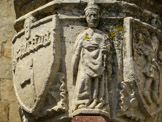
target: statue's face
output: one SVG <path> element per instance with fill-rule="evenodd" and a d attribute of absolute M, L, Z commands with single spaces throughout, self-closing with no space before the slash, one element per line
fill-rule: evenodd
<path fill-rule="evenodd" d="M 91 9 L 93 10 L 88 10 L 86 13 L 86 20 L 88 24 L 88 26 L 94 28 L 98 26 L 99 22 L 99 12 L 95 10 Z"/>

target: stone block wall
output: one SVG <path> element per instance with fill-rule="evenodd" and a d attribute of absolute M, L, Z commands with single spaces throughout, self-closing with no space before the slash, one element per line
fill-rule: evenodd
<path fill-rule="evenodd" d="M 12 70 L 11 46 L 11 41 L 15 33 L 13 25 L 15 20 L 15 14 L 13 4 L 13 0 L 0 0 L 0 41 L 0 122 L 20 122 L 20 119 L 18 107 L 13 85 L 12 78 Z"/>

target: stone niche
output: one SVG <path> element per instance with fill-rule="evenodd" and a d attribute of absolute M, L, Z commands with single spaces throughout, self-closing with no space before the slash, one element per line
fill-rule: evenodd
<path fill-rule="evenodd" d="M 14 0 L 17 19 L 14 26 L 17 33 L 12 41 L 13 75 L 13 79 L 15 91 L 20 108 L 20 112 L 23 122 L 71 122 L 84 121 L 92 121 L 96 120 L 106 122 L 142 122 L 146 121 L 151 122 L 158 122 L 162 121 L 161 115 L 162 101 L 161 88 L 162 90 L 162 82 L 161 78 L 162 74 L 162 58 L 161 54 L 162 46 L 161 22 L 159 16 L 134 4 L 122 1 L 110 0 L 33 0 Z"/>

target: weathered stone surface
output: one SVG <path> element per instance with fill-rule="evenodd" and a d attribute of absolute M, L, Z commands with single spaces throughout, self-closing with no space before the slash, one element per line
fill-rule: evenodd
<path fill-rule="evenodd" d="M 161 71 L 161 66 L 157 57 L 158 55 L 160 41 L 159 41 L 161 37 L 158 36 L 159 30 L 148 24 L 146 24 L 136 19 L 130 18 L 125 18 L 124 22 L 125 24 L 125 37 L 123 50 L 124 56 L 123 54 L 124 62 L 123 66 L 124 68 L 124 81 L 122 82 L 121 99 L 122 100 L 121 105 L 122 114 L 123 114 L 136 120 L 143 120 L 147 119 L 147 121 L 156 120 L 154 117 L 156 114 L 160 113 L 161 109 L 160 100 L 161 102 L 161 85 L 158 83 L 161 83 L 161 80 L 159 79 L 161 76 L 160 69 Z M 151 117 L 152 118 L 148 119 L 150 115 Z M 130 27 L 133 26 L 133 28 Z M 131 45 L 132 43 L 133 47 Z"/>
<path fill-rule="evenodd" d="M 11 41 L 7 41 L 4 47 L 4 57 L 11 59 L 12 56 L 11 51 L 11 43 L 12 45 Z"/>
<path fill-rule="evenodd" d="M 0 114 L 1 112 L 0 117 L 0 122 L 8 122 L 9 118 L 9 109 L 8 102 L 4 101 L 0 101 Z"/>
<path fill-rule="evenodd" d="M 15 107 L 17 103 L 13 87 L 12 77 L 11 50 L 11 41 L 15 33 L 14 27 L 13 27 L 15 19 L 15 14 L 13 4 L 13 0 L 1 0 L 0 3 L 0 22 L 1 20 L 0 29 L 0 96 L 0 122 L 21 122 L 17 120 L 21 117 L 19 117 L 18 109 Z M 9 119 L 11 116 L 12 120 Z M 15 106 L 13 104 L 14 102 Z"/>
<path fill-rule="evenodd" d="M 47 3 L 53 0 L 39 0 L 39 1 L 37 0 L 33 2 L 32 2 L 29 0 L 15 0 L 15 4 L 16 8 L 14 9 L 16 9 L 17 17 L 19 17 L 43 5 L 46 3 Z M 141 1 L 133 0 L 96 0 L 96 2 L 99 1 L 99 2 L 103 2 L 108 1 L 108 2 L 115 1 L 126 1 L 132 3 L 134 3 L 141 7 L 149 10 L 154 12 L 155 13 L 160 14 L 158 15 L 162 16 L 162 12 L 160 11 L 162 7 L 161 2 L 160 0 L 145 0 Z M 90 0 L 88 0 L 75 0 L 81 2 L 86 2 Z M 58 0 L 61 2 L 66 1 L 64 2 L 68 1 L 73 2 L 70 0 Z M 23 7 L 24 5 L 23 9 L 20 9 L 22 5 Z M 155 5 L 157 8 L 158 9 L 154 9 Z"/>
<path fill-rule="evenodd" d="M 0 68 L 0 78 L 5 79 L 6 78 L 7 79 L 11 79 L 12 77 L 12 66 L 11 62 L 12 64 L 11 59 L 9 59 L 5 57 L 1 57 L 0 60 L 1 63 Z"/>
<path fill-rule="evenodd" d="M 16 102 L 16 98 L 15 94 L 12 80 L 3 79 L 2 81 L 1 79 L 1 99 L 9 102 L 10 103 L 14 102 L 15 100 Z"/>
<path fill-rule="evenodd" d="M 109 104 L 108 81 L 110 81 L 112 67 L 111 69 L 111 44 L 110 39 L 107 34 L 97 29 L 97 27 L 99 23 L 99 9 L 100 9 L 97 5 L 89 3 L 85 9 L 85 14 L 87 22 L 89 28 L 79 34 L 75 42 L 75 43 L 72 61 L 73 79 L 73 83 L 75 87 L 74 101 L 73 106 L 73 111 L 74 115 L 79 114 L 79 112 L 83 114 L 85 111 L 85 115 L 88 111 L 92 114 L 96 114 L 98 111 L 100 114 L 105 113 L 105 115 L 109 116 L 110 108 Z"/>
<path fill-rule="evenodd" d="M 13 50 L 13 76 L 15 88 L 15 91 L 17 95 L 19 103 L 25 110 L 33 114 L 39 112 L 37 111 L 41 112 L 41 104 L 42 106 L 45 99 L 44 97 L 47 95 L 47 92 L 54 81 L 57 72 L 59 68 L 60 60 L 60 45 L 59 47 L 60 40 L 58 26 L 59 26 L 58 19 L 58 15 L 54 15 L 52 16 L 44 19 L 37 22 L 33 24 L 34 19 L 32 16 L 26 19 L 24 26 L 25 27 L 24 34 L 20 34 L 15 37 L 12 42 L 13 44 L 12 48 Z M 42 112 L 44 115 L 46 112 L 45 113 Z M 60 79 L 55 79 L 58 80 Z"/>
<path fill-rule="evenodd" d="M 0 40 L 0 44 L 4 41 L 11 41 L 13 37 L 14 33 L 15 35 L 15 31 L 13 27 L 13 26 L 15 19 L 15 14 L 13 6 L 13 1 L 11 0 L 5 1 L 7 0 L 1 0 L 0 3 L 0 7 L 1 5 L 0 9 L 1 13 L 0 14 L 0 22 L 1 20 L 0 29 L 0 38 L 1 36 Z"/>
<path fill-rule="evenodd" d="M 144 8 L 157 14 L 161 17 L 162 17 L 162 10 L 161 12 L 162 6 L 162 1 L 160 0 L 144 0 L 140 1 L 134 0 L 117 0 L 120 1 L 124 1 L 128 2 L 133 3 L 141 7 L 142 8 Z"/>
<path fill-rule="evenodd" d="M 13 1 L 11 0 L 7 1 L 5 0 L 1 0 L 0 3 L 0 7 L 1 5 L 0 9 L 1 13 L 0 14 L 0 22 L 1 20 L 0 29 L 0 63 L 1 61 L 0 70 L 0 78 L 12 78 L 11 69 L 11 41 L 15 33 L 15 31 L 13 27 L 14 22 L 15 18 L 15 14 L 13 6 Z"/>
<path fill-rule="evenodd" d="M 17 102 L 13 102 L 9 104 L 9 122 L 21 122 L 20 115 L 19 116 L 19 111 Z"/>
<path fill-rule="evenodd" d="M 18 100 L 21 107 L 23 121 L 62 121 L 71 119 L 75 116 L 84 115 L 94 116 L 98 115 L 106 117 L 109 120 L 122 122 L 151 121 L 160 121 L 161 116 L 160 112 L 162 108 L 161 77 L 162 76 L 161 69 L 161 42 L 162 38 L 160 17 L 152 11 L 146 10 L 144 5 L 136 5 L 128 2 L 113 0 L 84 0 L 72 1 L 68 0 L 44 1 L 21 1 L 15 0 L 15 5 L 19 7 L 16 11 L 19 17 L 15 22 L 15 28 L 18 32 L 12 41 L 13 59 L 13 72 L 15 88 Z M 17 5 L 20 1 L 21 6 Z M 20 6 L 24 12 L 20 10 Z"/>
<path fill-rule="evenodd" d="M 73 118 L 71 122 L 106 122 L 106 121 L 103 117 L 99 116 L 77 116 Z"/>
<path fill-rule="evenodd" d="M 1 95 L 0 107 L 1 105 L 0 110 L 0 122 L 21 122 L 20 119 L 19 111 L 18 109 L 18 105 L 14 91 L 13 84 L 12 80 L 10 79 L 11 80 L 7 79 L 1 79 L 0 84 L 1 84 L 0 89 L 1 87 L 0 91 Z"/>
<path fill-rule="evenodd" d="M 37 0 L 33 1 L 29 0 L 14 0 L 14 5 L 16 6 L 15 9 L 16 13 L 16 17 L 19 18 L 19 17 L 24 15 L 25 14 L 29 13 L 29 12 L 34 10 L 44 5 L 45 4 L 46 4 L 52 1 L 53 0 Z M 80 3 L 81 0 L 55 0 L 52 2 L 61 3 Z"/>

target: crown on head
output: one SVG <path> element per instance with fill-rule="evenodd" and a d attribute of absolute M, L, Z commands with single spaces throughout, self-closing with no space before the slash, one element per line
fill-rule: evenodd
<path fill-rule="evenodd" d="M 99 11 L 101 9 L 97 6 L 99 5 L 97 5 L 93 2 L 89 2 L 87 6 L 84 10 L 85 12 L 90 9 L 93 9 Z"/>

